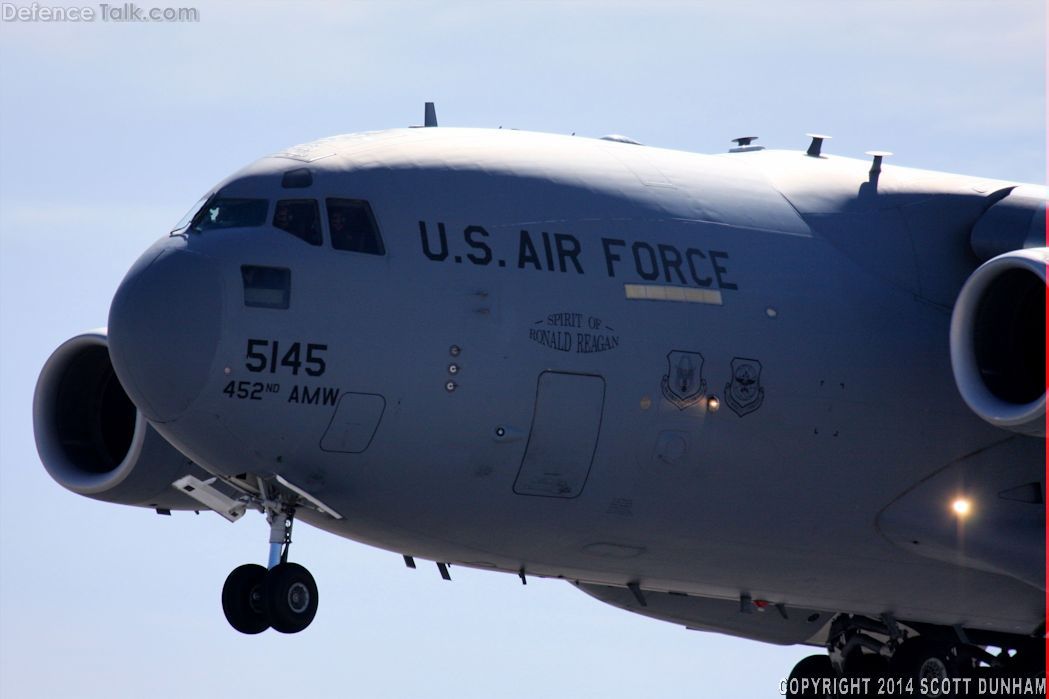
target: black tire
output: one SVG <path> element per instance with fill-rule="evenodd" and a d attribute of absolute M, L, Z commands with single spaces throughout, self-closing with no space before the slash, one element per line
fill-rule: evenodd
<path fill-rule="evenodd" d="M 874 653 L 868 653 L 854 652 L 845 663 L 845 677 L 868 678 L 872 680 L 870 684 L 874 686 L 874 680 L 884 676 L 888 669 L 888 662 L 886 658 Z"/>
<path fill-rule="evenodd" d="M 800 697 L 818 698 L 822 699 L 832 697 L 832 694 L 820 691 L 818 687 L 813 687 L 810 681 L 817 681 L 825 679 L 833 680 L 836 676 L 829 655 L 811 655 L 798 662 L 792 670 L 787 681 L 786 694 L 787 698 Z M 810 683 L 802 682 L 809 679 Z"/>
<path fill-rule="evenodd" d="M 955 695 L 949 691 L 943 692 L 933 691 L 947 687 L 943 681 L 958 678 L 959 673 L 957 664 L 952 656 L 950 644 L 931 638 L 919 637 L 906 641 L 894 654 L 890 662 L 889 677 L 900 678 L 904 681 L 903 687 L 911 686 L 913 690 L 912 696 L 947 699 Z M 929 693 L 922 693 L 923 686 L 933 690 Z"/>
<path fill-rule="evenodd" d="M 1017 649 L 1017 653 L 1007 667 L 1007 675 L 1011 677 L 1040 677 L 1045 675 L 1046 667 L 1046 643 L 1044 639 L 1037 639 L 1023 645 Z"/>
<path fill-rule="evenodd" d="M 265 606 L 270 625 L 278 632 L 291 634 L 300 632 L 312 622 L 318 608 L 318 593 L 316 584 L 312 576 L 306 568 L 294 563 L 281 563 L 269 570 L 265 578 Z"/>
<path fill-rule="evenodd" d="M 227 578 L 222 591 L 222 607 L 227 620 L 234 629 L 242 633 L 252 635 L 263 632 L 270 626 L 265 607 L 264 583 L 268 572 L 265 567 L 255 564 L 245 564 L 233 570 Z"/>
<path fill-rule="evenodd" d="M 887 658 L 875 653 L 865 653 L 856 648 L 844 662 L 843 677 L 851 682 L 860 681 L 859 685 L 852 684 L 848 685 L 848 696 L 865 697 L 877 697 L 882 693 L 888 693 L 887 689 L 880 683 L 887 674 L 889 663 Z"/>

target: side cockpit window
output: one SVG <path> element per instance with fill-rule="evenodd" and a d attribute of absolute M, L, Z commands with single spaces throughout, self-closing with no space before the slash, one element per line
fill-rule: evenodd
<path fill-rule="evenodd" d="M 203 206 L 195 216 L 189 230 L 197 232 L 216 229 L 260 226 L 265 223 L 268 207 L 268 201 L 264 199 L 216 197 Z"/>
<path fill-rule="evenodd" d="M 312 245 L 318 246 L 322 244 L 319 207 L 318 202 L 312 199 L 287 199 L 277 201 L 273 221 L 273 227 L 286 231 Z"/>
<path fill-rule="evenodd" d="M 368 202 L 361 200 L 328 198 L 326 202 L 332 247 L 339 250 L 378 255 L 383 255 L 385 251 L 375 220 Z"/>

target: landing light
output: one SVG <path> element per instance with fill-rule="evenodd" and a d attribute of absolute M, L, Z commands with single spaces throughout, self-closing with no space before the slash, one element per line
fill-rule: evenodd
<path fill-rule="evenodd" d="M 708 411 L 712 413 L 717 412 L 720 406 L 720 399 L 716 396 L 710 396 L 707 401 L 707 407 Z"/>
<path fill-rule="evenodd" d="M 959 517 L 965 517 L 969 515 L 972 508 L 972 504 L 970 500 L 963 497 L 959 497 L 953 501 L 951 507 L 954 513 Z"/>

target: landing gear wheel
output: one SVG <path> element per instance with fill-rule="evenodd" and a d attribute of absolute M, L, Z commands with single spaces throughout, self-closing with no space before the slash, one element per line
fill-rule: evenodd
<path fill-rule="evenodd" d="M 264 583 L 268 572 L 264 566 L 253 564 L 247 564 L 234 569 L 226 579 L 222 592 L 222 607 L 227 620 L 234 629 L 242 633 L 252 635 L 263 632 L 270 626 L 265 607 Z"/>
<path fill-rule="evenodd" d="M 1040 677 L 1045 675 L 1046 663 L 1046 645 L 1044 639 L 1037 639 L 1019 647 L 1008 668 L 1008 676 L 1023 677 Z"/>
<path fill-rule="evenodd" d="M 833 695 L 823 692 L 820 688 L 820 680 L 835 678 L 835 674 L 830 658 L 825 655 L 813 655 L 803 659 L 795 665 L 788 678 L 786 695 L 788 698 L 799 697 L 827 698 Z"/>
<path fill-rule="evenodd" d="M 950 680 L 959 677 L 957 666 L 951 656 L 951 646 L 935 639 L 918 637 L 906 641 L 895 653 L 890 662 L 890 676 L 904 679 L 904 688 L 910 680 L 915 696 L 945 698 L 952 696 L 950 689 Z"/>
<path fill-rule="evenodd" d="M 870 653 L 854 652 L 846 662 L 844 674 L 846 677 L 865 678 L 870 678 L 873 687 L 873 680 L 884 676 L 888 668 L 888 660 L 879 654 Z"/>
<path fill-rule="evenodd" d="M 265 606 L 270 625 L 278 632 L 291 634 L 300 632 L 312 622 L 318 608 L 318 593 L 316 583 L 307 569 L 299 564 L 284 562 L 272 567 L 265 576 Z"/>

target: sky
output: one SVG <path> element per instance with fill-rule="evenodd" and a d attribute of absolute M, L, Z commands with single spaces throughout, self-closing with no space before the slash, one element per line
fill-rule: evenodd
<path fill-rule="evenodd" d="M 171 0 L 170 6 L 197 8 L 197 23 L 0 21 L 0 697 L 216 697 L 279 689 L 305 694 L 371 697 L 774 697 L 794 662 L 812 652 L 693 632 L 601 605 L 566 584 L 453 568 L 453 583 L 444 582 L 431 564 L 409 571 L 397 555 L 297 526 L 292 558 L 308 565 L 320 585 L 320 612 L 310 629 L 296 636 L 243 636 L 229 629 L 218 602 L 222 582 L 232 567 L 266 558 L 268 528 L 256 513 L 232 525 L 211 512 L 160 517 L 150 511 L 104 504 L 68 493 L 51 480 L 39 462 L 32 433 L 31 400 L 38 371 L 54 347 L 79 332 L 105 325 L 111 296 L 130 264 L 216 182 L 257 157 L 324 136 L 422 123 L 424 101 L 435 101 L 441 125 L 515 128 L 592 136 L 619 132 L 646 144 L 699 152 L 724 152 L 731 138 L 756 134 L 766 147 L 804 149 L 807 131 L 831 134 L 824 152 L 860 157 L 868 149 L 893 150 L 891 163 L 1024 182 L 1046 182 L 1046 12 L 1043 0 L 823 2 L 455 2 L 247 3 Z"/>

